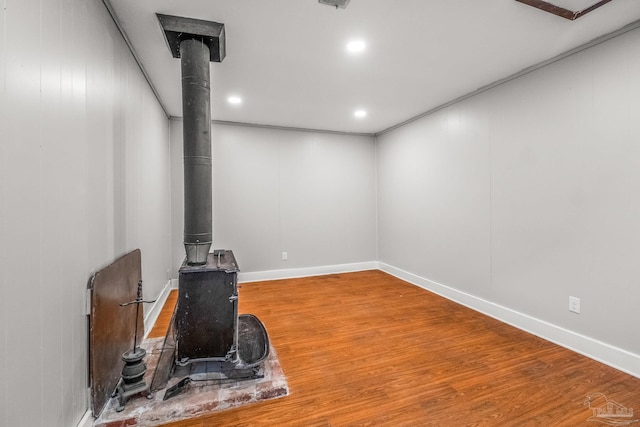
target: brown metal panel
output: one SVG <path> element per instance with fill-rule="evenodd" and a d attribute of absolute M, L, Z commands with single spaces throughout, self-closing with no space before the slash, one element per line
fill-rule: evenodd
<path fill-rule="evenodd" d="M 611 1 L 612 0 L 602 0 L 597 2 L 591 6 L 579 11 L 575 11 L 564 8 L 542 0 L 515 0 L 517 1 L 531 6 L 564 18 L 570 20 L 575 20 Z"/>
<path fill-rule="evenodd" d="M 594 10 L 607 3 L 611 1 L 612 0 L 601 0 L 595 4 L 582 10 L 576 12 L 576 16 L 575 19 L 577 19 L 582 16 Z"/>
<path fill-rule="evenodd" d="M 92 292 L 90 320 L 90 374 L 93 415 L 97 417 L 107 403 L 119 380 L 124 363 L 122 359 L 122 353 L 133 348 L 136 307 L 134 304 L 121 308 L 120 304 L 135 300 L 137 295 L 137 286 L 141 278 L 141 251 L 137 249 L 120 258 L 94 275 L 91 280 L 90 285 Z M 138 319 L 138 342 L 141 342 L 144 335 L 143 315 L 140 309 Z"/>

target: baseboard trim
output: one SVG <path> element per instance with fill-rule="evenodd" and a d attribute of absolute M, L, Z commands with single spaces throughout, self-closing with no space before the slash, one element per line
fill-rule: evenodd
<path fill-rule="evenodd" d="M 160 314 L 163 307 L 172 288 L 172 284 L 173 280 L 169 280 L 160 293 L 160 294 L 147 313 L 144 319 L 144 328 L 145 332 L 144 337 L 146 338 L 148 334 L 151 330 Z"/>
<path fill-rule="evenodd" d="M 93 420 L 94 420 L 92 415 L 91 410 L 87 410 L 81 419 L 78 423 L 76 427 L 92 427 L 93 425 Z"/>
<path fill-rule="evenodd" d="M 631 375 L 640 378 L 640 356 L 625 350 L 569 330 L 464 292 L 400 269 L 384 263 L 378 263 L 380 270 L 422 288 L 527 332 L 537 336 Z"/>
<path fill-rule="evenodd" d="M 255 272 L 239 273 L 238 280 L 241 283 L 295 278 L 324 275 L 362 271 L 367 270 L 378 269 L 378 262 L 374 261 L 367 262 L 344 264 L 303 268 L 274 270 Z"/>

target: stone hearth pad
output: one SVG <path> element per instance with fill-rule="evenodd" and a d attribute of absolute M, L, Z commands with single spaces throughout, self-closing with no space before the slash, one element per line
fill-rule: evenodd
<path fill-rule="evenodd" d="M 152 427 L 175 421 L 198 417 L 217 411 L 233 408 L 251 403 L 283 397 L 289 394 L 288 385 L 274 348 L 270 347 L 269 355 L 262 365 L 261 373 L 264 377 L 260 379 L 217 384 L 206 382 L 193 382 L 181 393 L 165 401 L 163 399 L 166 389 L 158 390 L 149 400 L 142 395 L 131 397 L 122 412 L 115 411 L 118 404 L 117 399 L 111 398 L 99 417 L 94 422 L 94 427 Z M 147 351 L 146 363 L 148 367 L 145 379 L 149 385 L 153 376 L 164 338 L 146 339 L 141 346 Z M 171 379 L 167 387 L 176 383 L 178 379 Z"/>

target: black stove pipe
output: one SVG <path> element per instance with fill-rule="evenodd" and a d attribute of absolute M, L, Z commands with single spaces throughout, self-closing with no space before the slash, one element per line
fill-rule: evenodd
<path fill-rule="evenodd" d="M 187 265 L 205 265 L 212 245 L 212 177 L 210 79 L 209 62 L 222 62 L 225 56 L 225 35 L 224 24 L 197 19 L 157 14 L 168 47 L 173 57 L 181 59 L 183 118 L 184 177 L 184 241 Z"/>
<path fill-rule="evenodd" d="M 210 49 L 202 40 L 194 39 L 180 41 L 180 50 L 182 81 L 184 173 L 184 242 L 188 265 L 205 265 L 212 242 L 212 171 L 211 138 L 210 74 L 209 66 L 210 60 Z"/>

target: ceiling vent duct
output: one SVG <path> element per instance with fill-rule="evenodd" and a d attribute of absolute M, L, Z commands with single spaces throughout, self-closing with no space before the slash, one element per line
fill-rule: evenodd
<path fill-rule="evenodd" d="M 351 1 L 349 0 L 318 0 L 319 3 L 331 6 L 334 6 L 336 9 L 339 8 L 345 9 L 349 3 Z"/>

